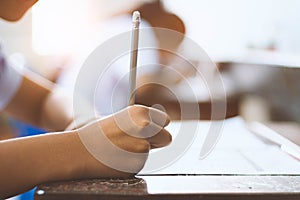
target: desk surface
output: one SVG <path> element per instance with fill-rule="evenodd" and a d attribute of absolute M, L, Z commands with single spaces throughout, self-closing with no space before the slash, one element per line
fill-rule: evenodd
<path fill-rule="evenodd" d="M 197 186 L 197 192 L 194 190 L 187 191 L 179 190 L 175 194 L 174 191 L 152 193 L 149 191 L 150 184 L 144 180 L 150 177 L 126 179 L 100 179 L 76 181 L 62 182 L 40 185 L 37 189 L 35 195 L 35 199 L 40 200 L 49 199 L 53 200 L 68 199 L 72 199 L 76 200 L 83 199 L 142 199 L 224 199 L 222 200 L 231 199 L 262 199 L 266 200 L 281 199 L 287 199 L 291 200 L 300 198 L 300 176 L 154 176 L 150 178 L 156 179 L 162 190 L 168 187 L 167 182 L 172 182 L 173 185 L 184 188 L 184 185 L 192 185 Z"/>

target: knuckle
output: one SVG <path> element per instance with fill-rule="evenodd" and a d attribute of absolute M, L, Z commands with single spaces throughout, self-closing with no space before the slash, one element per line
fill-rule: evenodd
<path fill-rule="evenodd" d="M 150 125 L 151 121 L 147 120 L 142 120 L 140 123 L 140 124 L 142 127 L 143 128 L 144 128 Z"/>
<path fill-rule="evenodd" d="M 169 133 L 167 135 L 167 145 L 171 143 L 173 139 L 172 135 Z"/>
<path fill-rule="evenodd" d="M 140 140 L 135 146 L 135 152 L 138 153 L 148 153 L 150 149 L 150 145 L 148 141 L 144 140 Z"/>
<path fill-rule="evenodd" d="M 131 108 L 134 110 L 132 110 L 134 114 L 136 114 L 140 117 L 144 118 L 148 117 L 149 113 L 149 109 L 147 107 L 139 105 L 136 105 Z"/>

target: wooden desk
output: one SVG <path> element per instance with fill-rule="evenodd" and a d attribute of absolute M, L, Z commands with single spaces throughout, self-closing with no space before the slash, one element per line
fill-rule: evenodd
<path fill-rule="evenodd" d="M 106 199 L 115 200 L 128 199 L 132 200 L 139 199 L 173 199 L 178 200 L 187 199 L 196 200 L 200 199 L 207 200 L 248 199 L 280 200 L 285 199 L 291 200 L 300 198 L 300 176 L 202 176 L 198 175 L 196 183 L 194 180 L 193 184 L 197 184 L 197 193 L 187 193 L 169 194 L 165 193 L 157 194 L 149 194 L 147 191 L 147 183 L 145 180 L 137 178 L 127 179 L 109 179 L 111 180 L 100 179 L 76 181 L 62 182 L 46 184 L 38 186 L 35 195 L 35 200 L 63 200 L 67 199 L 82 200 Z M 189 183 L 191 176 L 159 176 L 169 181 L 178 182 L 178 186 Z M 180 178 L 180 182 L 175 180 Z M 167 186 L 162 184 L 161 187 Z"/>

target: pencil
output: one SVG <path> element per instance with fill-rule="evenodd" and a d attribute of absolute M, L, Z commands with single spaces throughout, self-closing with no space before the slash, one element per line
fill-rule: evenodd
<path fill-rule="evenodd" d="M 131 40 L 131 50 L 130 65 L 129 84 L 129 105 L 131 105 L 135 104 L 135 98 L 136 82 L 137 64 L 138 48 L 139 34 L 139 30 L 140 20 L 141 22 L 140 14 L 138 11 L 134 11 L 133 13 L 132 20 L 133 24 Z"/>

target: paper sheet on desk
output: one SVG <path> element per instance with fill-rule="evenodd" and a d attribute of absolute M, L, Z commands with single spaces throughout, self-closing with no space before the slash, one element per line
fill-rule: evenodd
<path fill-rule="evenodd" d="M 209 121 L 183 121 L 173 122 L 166 128 L 173 134 L 173 141 L 175 141 L 181 125 L 192 126 L 198 125 L 197 134 L 189 148 L 175 161 L 171 164 L 155 171 L 147 171 L 147 166 L 151 165 L 151 157 L 154 152 L 160 151 L 163 149 L 156 150 L 150 153 L 148 161 L 147 161 L 144 169 L 139 173 L 140 175 L 147 174 L 300 174 L 300 162 L 290 156 L 281 150 L 278 146 L 265 143 L 258 137 L 247 129 L 244 122 L 241 118 L 238 117 L 225 120 L 220 140 L 218 142 L 215 148 L 209 156 L 202 160 L 199 159 L 200 149 L 206 134 L 211 124 Z M 176 152 L 176 148 L 171 145 L 166 148 L 173 148 Z"/>

